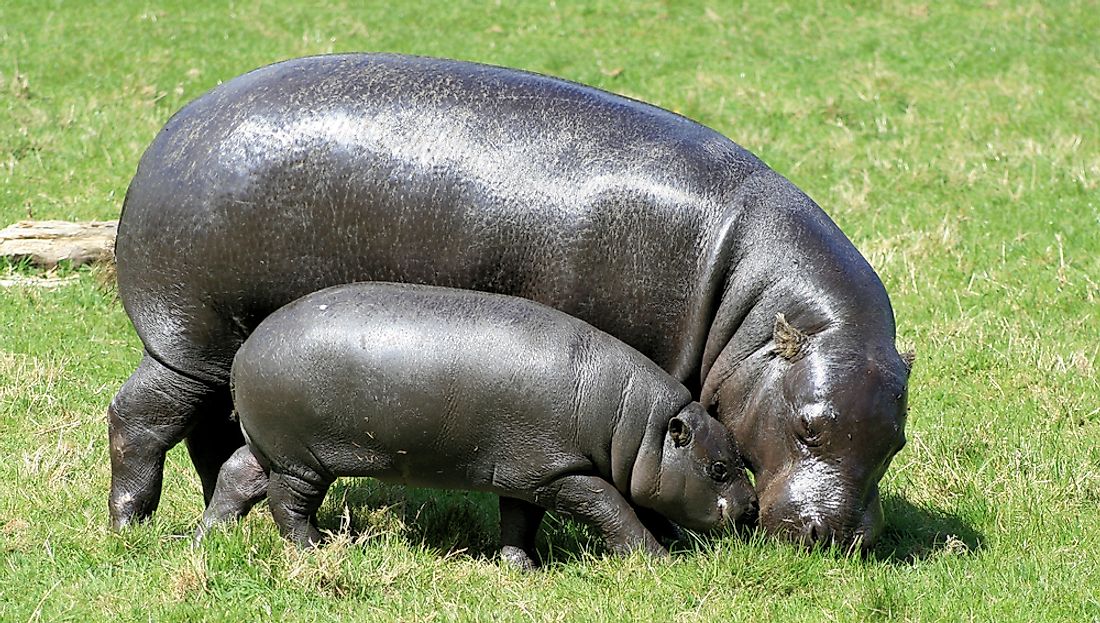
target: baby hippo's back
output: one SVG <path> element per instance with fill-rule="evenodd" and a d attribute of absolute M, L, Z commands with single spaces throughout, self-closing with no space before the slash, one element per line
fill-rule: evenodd
<path fill-rule="evenodd" d="M 369 476 L 416 485 L 512 493 L 536 490 L 557 476 L 568 472 L 602 474 L 618 488 L 625 489 L 647 425 L 657 412 L 661 427 L 692 400 L 688 391 L 657 366 L 623 343 L 561 312 L 522 299 L 435 287 L 371 282 L 336 286 L 307 296 L 277 311 L 261 323 L 237 354 L 232 371 L 234 401 L 252 449 L 263 462 L 286 469 L 305 468 L 329 481 L 337 476 Z"/>

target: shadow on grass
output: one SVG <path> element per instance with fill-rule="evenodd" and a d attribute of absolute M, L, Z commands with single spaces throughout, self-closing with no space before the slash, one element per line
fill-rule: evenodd
<path fill-rule="evenodd" d="M 498 499 L 494 494 L 414 488 L 368 480 L 340 480 L 331 488 L 318 517 L 320 528 L 335 532 L 344 529 L 354 539 L 375 534 L 390 533 L 444 557 L 462 556 L 485 560 L 495 560 L 499 544 Z M 902 497 L 888 495 L 884 497 L 886 528 L 867 560 L 888 564 L 907 564 L 945 552 L 963 555 L 982 549 L 983 536 L 959 517 L 930 506 L 917 506 Z M 544 519 L 537 543 L 538 556 L 544 565 L 575 562 L 605 552 L 599 536 L 586 526 L 548 513 Z M 674 545 L 673 551 L 691 551 L 708 542 L 709 537 L 700 537 L 694 547 L 690 538 Z"/>
<path fill-rule="evenodd" d="M 394 532 L 408 542 L 422 546 L 442 557 L 465 556 L 476 559 L 492 560 L 496 558 L 499 541 L 499 516 L 497 495 L 487 493 L 415 488 L 365 480 L 340 480 L 330 489 L 324 505 L 317 515 L 320 529 L 334 532 L 345 529 L 353 540 L 372 533 Z M 548 513 L 542 523 L 537 542 L 537 551 L 542 564 L 570 562 L 581 559 L 590 553 L 600 553 L 604 550 L 597 536 L 585 526 Z"/>
<path fill-rule="evenodd" d="M 884 509 L 887 520 L 886 528 L 872 552 L 872 560 L 897 564 L 906 564 L 925 559 L 942 552 L 965 554 L 978 551 L 983 547 L 983 535 L 957 516 L 929 506 L 917 506 L 902 497 L 886 495 L 884 499 Z"/>

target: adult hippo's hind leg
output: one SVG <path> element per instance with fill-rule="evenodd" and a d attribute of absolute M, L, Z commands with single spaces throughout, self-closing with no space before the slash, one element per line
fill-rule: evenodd
<path fill-rule="evenodd" d="M 204 405 L 202 412 L 198 413 L 193 427 L 186 437 L 186 445 L 194 467 L 201 481 L 205 504 L 209 505 L 215 490 L 223 464 L 238 450 L 244 448 L 245 442 L 238 423 L 231 418 L 232 404 L 230 393 L 226 387 L 226 391 L 220 392 Z"/>
<path fill-rule="evenodd" d="M 520 500 L 503 496 L 499 498 L 501 547 L 500 554 L 502 560 L 520 570 L 526 571 L 533 570 L 537 566 L 535 548 L 537 532 L 546 511 L 542 507 Z"/>
<path fill-rule="evenodd" d="M 199 418 L 209 406 L 224 402 L 229 387 L 209 385 L 173 371 L 146 354 L 135 371 L 123 385 L 108 407 L 111 466 L 112 473 L 109 506 L 112 527 L 117 529 L 149 517 L 157 508 L 161 493 L 165 457 L 168 450 L 180 442 L 191 432 Z"/>

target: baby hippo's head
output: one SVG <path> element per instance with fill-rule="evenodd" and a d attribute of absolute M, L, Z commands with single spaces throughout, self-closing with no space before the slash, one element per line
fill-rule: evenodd
<path fill-rule="evenodd" d="M 669 420 L 663 439 L 663 446 L 658 448 L 648 447 L 643 442 L 632 474 L 631 497 L 636 505 L 654 510 L 680 525 L 690 529 L 703 531 L 713 529 L 725 523 L 746 522 L 755 515 L 757 504 L 756 496 L 732 437 L 727 429 L 694 401 Z"/>

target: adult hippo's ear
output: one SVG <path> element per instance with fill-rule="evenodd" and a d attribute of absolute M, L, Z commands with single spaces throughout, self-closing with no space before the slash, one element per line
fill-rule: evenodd
<path fill-rule="evenodd" d="M 692 432 L 689 426 L 679 416 L 675 416 L 669 421 L 668 430 L 668 434 L 672 441 L 675 447 L 679 448 L 687 445 L 691 440 L 692 436 Z"/>
<path fill-rule="evenodd" d="M 775 352 L 785 359 L 793 361 L 800 357 L 804 352 L 808 340 L 808 336 L 790 324 L 782 313 L 777 313 L 773 329 L 773 340 L 775 344 Z"/>

